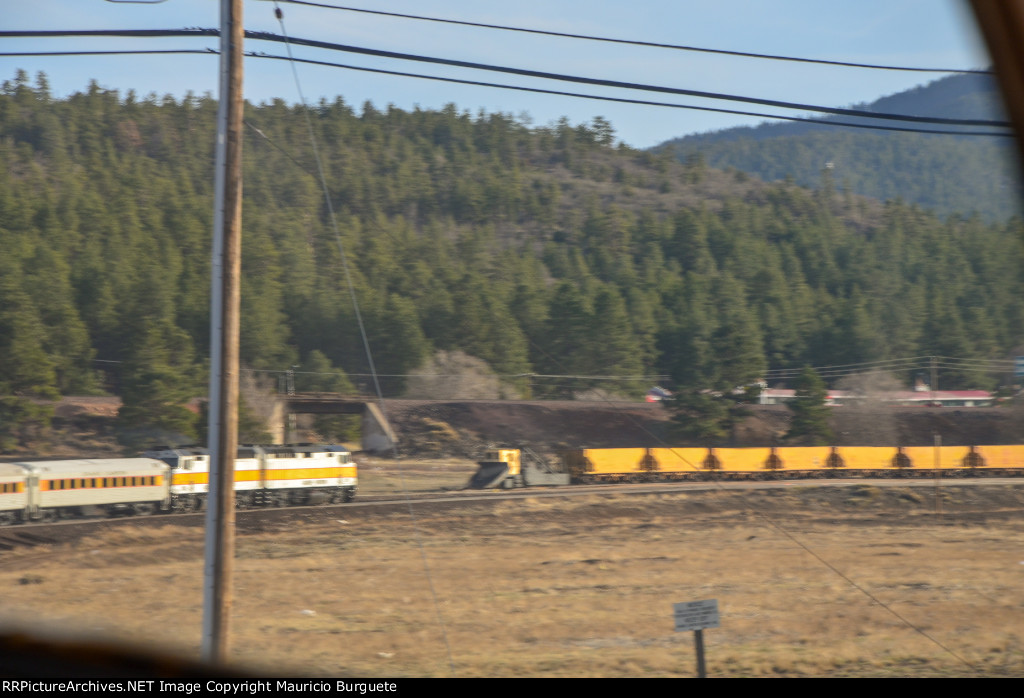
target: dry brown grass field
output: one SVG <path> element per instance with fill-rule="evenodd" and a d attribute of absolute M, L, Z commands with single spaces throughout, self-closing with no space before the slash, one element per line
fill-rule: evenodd
<path fill-rule="evenodd" d="M 694 675 L 693 635 L 672 631 L 673 602 L 716 598 L 723 625 L 704 633 L 710 676 L 1019 676 L 1024 674 L 1024 528 L 1020 527 L 1024 485 L 998 487 L 886 488 L 867 483 L 849 489 L 798 486 L 776 491 L 541 496 L 447 508 L 413 504 L 414 515 L 348 506 L 298 510 L 289 519 L 250 526 L 240 517 L 234 589 L 232 659 L 264 675 L 370 676 L 637 677 Z M 204 536 L 197 526 L 115 526 L 74 543 L 0 552 L 3 615 L 8 626 L 115 639 L 161 648 L 192 658 L 199 656 Z M 470 465 L 428 462 L 411 466 L 405 479 L 410 491 L 461 481 Z M 394 474 L 386 463 L 365 465 L 361 491 L 394 492 Z"/>

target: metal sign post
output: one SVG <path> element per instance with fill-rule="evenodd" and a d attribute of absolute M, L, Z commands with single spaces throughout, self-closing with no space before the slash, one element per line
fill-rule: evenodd
<path fill-rule="evenodd" d="M 697 601 L 673 604 L 674 612 L 675 630 L 678 632 L 691 630 L 695 632 L 695 649 L 696 653 L 698 678 L 706 678 L 706 673 L 704 655 L 703 629 L 720 627 L 717 599 Z"/>

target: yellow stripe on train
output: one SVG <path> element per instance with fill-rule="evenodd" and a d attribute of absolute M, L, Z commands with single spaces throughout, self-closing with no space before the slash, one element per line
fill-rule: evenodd
<path fill-rule="evenodd" d="M 333 467 L 315 468 L 269 469 L 263 470 L 255 469 L 235 470 L 235 482 L 295 480 L 310 480 L 336 478 L 356 478 L 356 467 L 350 466 L 331 466 Z M 174 472 L 172 476 L 172 486 L 195 485 L 207 485 L 209 481 L 209 472 Z"/>
<path fill-rule="evenodd" d="M 841 447 L 659 448 L 576 449 L 562 454 L 567 470 L 578 480 L 612 480 L 648 478 L 681 479 L 694 474 L 711 472 L 751 474 L 757 473 L 825 471 L 840 472 L 977 470 L 1024 470 L 1024 445 L 1002 446 L 882 447 L 846 446 Z"/>

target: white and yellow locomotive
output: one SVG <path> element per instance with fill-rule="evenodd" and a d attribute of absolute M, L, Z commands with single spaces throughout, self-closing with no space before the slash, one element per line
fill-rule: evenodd
<path fill-rule="evenodd" d="M 244 445 L 239 447 L 236 457 L 234 482 L 236 502 L 238 508 L 348 502 L 354 497 L 357 485 L 357 467 L 349 451 L 339 446 L 296 444 L 279 446 Z M 177 512 L 194 511 L 203 508 L 209 489 L 210 458 L 206 449 L 188 447 L 151 451 L 145 455 L 164 461 L 171 469 L 170 494 L 171 509 Z"/>
<path fill-rule="evenodd" d="M 182 447 L 148 452 L 141 458 L 47 460 L 0 463 L 0 525 L 86 516 L 114 516 L 143 515 L 159 512 L 191 512 L 204 508 L 209 488 L 210 457 L 204 448 Z M 235 493 L 238 508 L 349 502 L 354 497 L 357 486 L 357 465 L 345 447 L 300 444 L 283 446 L 246 445 L 239 448 L 235 463 Z"/>

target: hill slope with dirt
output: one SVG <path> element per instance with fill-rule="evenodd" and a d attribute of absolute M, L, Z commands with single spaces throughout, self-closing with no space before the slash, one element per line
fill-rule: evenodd
<path fill-rule="evenodd" d="M 477 459 L 484 449 L 499 446 L 525 446 L 550 452 L 564 449 L 703 445 L 693 444 L 673 436 L 671 410 L 659 403 L 554 401 L 461 401 L 385 400 L 384 410 L 399 438 L 404 456 L 450 456 Z M 892 446 L 933 446 L 935 434 L 939 434 L 944 445 L 1014 444 L 1024 442 L 1024 408 L 914 408 L 877 405 L 870 408 L 840 407 L 832 409 L 831 424 L 837 445 Z M 52 441 L 34 446 L 29 456 L 108 457 L 124 455 L 113 434 L 112 424 L 120 403 L 116 397 L 65 398 L 57 405 Z M 726 446 L 778 446 L 789 427 L 790 411 L 783 406 L 749 406 Z M 318 441 L 314 432 L 301 432 L 300 439 Z"/>
<path fill-rule="evenodd" d="M 598 448 L 703 445 L 686 442 L 672 435 L 672 412 L 663 404 L 500 401 L 442 402 L 386 400 L 388 416 L 400 437 L 404 453 L 441 454 L 474 457 L 484 448 L 502 445 L 529 447 L 548 451 L 569 448 Z M 869 408 L 839 407 L 832 409 L 831 422 L 836 445 L 891 446 L 931 446 L 937 433 L 945 445 L 1014 444 L 1024 439 L 1024 410 L 1009 408 L 911 408 L 879 405 Z M 789 427 L 790 411 L 783 406 L 748 406 L 746 415 L 734 430 L 729 446 L 778 446 Z"/>

